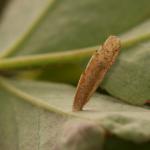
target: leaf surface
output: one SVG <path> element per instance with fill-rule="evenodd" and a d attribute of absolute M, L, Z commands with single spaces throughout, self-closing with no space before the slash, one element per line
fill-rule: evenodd
<path fill-rule="evenodd" d="M 150 39 L 139 42 L 128 48 L 123 48 L 117 61 L 112 67 L 108 74 L 107 75 L 104 82 L 103 83 L 102 87 L 108 91 L 108 92 L 116 97 L 117 97 L 130 103 L 139 105 L 143 104 L 148 100 L 150 99 L 150 92 L 149 94 L 150 86 L 150 78 L 149 74 L 150 74 L 148 67 L 150 64 L 150 59 L 149 61 L 150 53 Z M 130 31 L 123 35 L 122 34 L 122 39 L 126 39 L 124 38 L 131 39 L 137 36 L 141 36 L 145 34 L 150 35 L 149 26 L 150 26 L 150 22 L 149 20 L 144 23 L 134 28 Z"/>
<path fill-rule="evenodd" d="M 24 0 L 20 4 L 18 0 L 14 0 L 5 11 L 5 15 L 0 29 L 1 40 L 0 49 L 8 49 L 11 51 L 4 52 L 4 56 L 16 54 L 19 55 L 25 55 L 41 53 L 49 52 L 54 51 L 67 50 L 86 47 L 97 45 L 105 39 L 111 34 L 120 34 L 148 19 L 150 14 L 149 9 L 149 3 L 147 0 L 139 1 L 135 2 L 128 0 L 122 2 L 121 4 L 119 0 L 112 1 L 98 0 L 86 0 L 78 1 L 63 0 L 59 1 L 45 0 L 41 1 L 29 0 Z"/>
<path fill-rule="evenodd" d="M 10 1 L 8 0 L 3 11 L 0 7 L 0 50 L 1 51 L 0 57 L 17 56 L 17 57 L 52 52 L 64 51 L 81 48 L 81 51 L 87 51 L 89 46 L 93 46 L 103 42 L 105 38 L 111 34 L 116 34 L 120 36 L 123 44 L 123 48 L 119 57 L 116 63 L 111 69 L 107 75 L 101 87 L 107 91 L 111 96 L 104 95 L 96 93 L 82 112 L 72 113 L 71 108 L 75 91 L 74 87 L 62 84 L 47 83 L 36 81 L 28 81 L 0 79 L 0 135 L 0 148 L 4 150 L 27 150 L 31 149 L 46 150 L 52 149 L 56 150 L 56 145 L 61 143 L 63 136 L 64 125 L 69 122 L 74 121 L 71 125 L 78 124 L 78 120 L 86 124 L 86 121 L 90 121 L 102 128 L 105 132 L 109 132 L 113 135 L 104 139 L 106 133 L 100 132 L 102 136 L 101 146 L 107 150 L 112 149 L 112 146 L 119 150 L 120 146 L 125 149 L 150 149 L 150 130 L 149 107 L 144 107 L 132 106 L 120 101 L 121 100 L 132 104 L 143 105 L 146 101 L 150 99 L 150 79 L 149 74 L 150 58 L 150 23 L 149 19 L 150 15 L 150 8 L 149 1 L 145 0 L 141 1 L 134 1 L 128 0 L 120 2 L 119 0 L 110 1 L 102 0 L 87 0 L 77 1 L 63 0 L 59 1 L 53 0 L 16 0 Z M 55 81 L 60 82 L 76 83 L 89 58 L 89 54 L 84 57 L 79 57 L 62 62 L 57 61 L 53 64 L 34 70 L 33 74 L 35 78 Z M 26 73 L 22 78 L 27 77 Z M 85 145 L 90 144 L 88 141 Z M 95 46 L 91 49 L 95 50 Z M 66 150 L 73 150 L 69 148 Z"/>
<path fill-rule="evenodd" d="M 150 33 L 149 28 L 150 24 L 149 17 L 149 8 L 148 1 L 138 1 L 136 6 L 134 2 L 128 0 L 120 4 L 119 0 L 111 1 L 96 0 L 90 1 L 85 0 L 81 2 L 77 1 L 72 2 L 67 0 L 59 1 L 45 0 L 33 5 L 36 1 L 32 0 L 32 6 L 28 0 L 20 3 L 16 0 L 12 1 L 5 10 L 0 30 L 1 40 L 0 48 L 5 50 L 2 56 L 14 54 L 15 55 L 26 55 L 50 52 L 54 51 L 65 50 L 90 46 L 97 45 L 98 41 L 102 41 L 110 34 L 120 34 L 122 41 L 125 46 L 132 45 L 132 47 L 122 49 L 118 60 L 106 77 L 102 86 L 108 93 L 125 101 L 134 104 L 142 105 L 150 98 L 149 89 L 149 69 L 144 66 L 149 66 L 149 41 Z M 67 62 L 58 61 L 50 67 L 47 66 L 32 73 L 30 73 L 33 78 L 38 79 L 55 81 L 60 82 L 64 82 L 76 84 L 78 79 L 86 64 L 89 57 L 86 56 L 78 59 L 74 58 Z M 12 18 L 16 18 L 17 25 L 14 21 L 10 23 Z M 29 13 L 23 13 L 28 9 Z M 23 77 L 29 76 L 26 73 Z M 12 29 L 16 33 L 12 34 Z M 119 24 L 117 20 L 123 20 L 119 22 Z M 132 39 L 136 39 L 134 43 Z M 125 15 L 124 19 L 121 18 Z M 85 49 L 82 51 L 86 51 L 86 47 Z"/>
<path fill-rule="evenodd" d="M 35 24 L 39 23 L 41 18 L 41 16 L 42 18 L 47 10 L 47 7 L 51 5 L 52 1 L 53 0 L 41 0 L 43 1 L 37 0 L 21 0 L 23 1 L 18 0 L 14 0 L 12 1 L 8 1 L 6 7 L 3 12 L 3 15 L 1 19 L 0 30 L 0 51 L 2 51 L 2 55 L 7 51 L 6 53 L 17 48 L 15 47 L 18 47 L 19 43 L 23 43 L 21 42 L 27 39 L 25 38 L 28 37 L 30 33 L 36 25 Z"/>
<path fill-rule="evenodd" d="M 4 150 L 12 147 L 25 150 L 31 147 L 34 149 L 42 149 L 46 150 L 50 147 L 56 146 L 55 144 L 61 135 L 63 124 L 70 120 L 77 118 L 84 120 L 82 121 L 90 120 L 103 127 L 111 133 L 115 135 L 121 139 L 131 141 L 136 143 L 140 143 L 145 142 L 150 140 L 150 129 L 149 108 L 143 108 L 141 107 L 133 106 L 123 103 L 118 100 L 106 95 L 96 94 L 94 96 L 82 112 L 78 112 L 74 113 L 71 110 L 75 89 L 71 86 L 62 84 L 46 83 L 42 82 L 14 80 L 13 81 L 4 79 L 1 79 L 1 91 L 0 93 L 1 97 L 0 122 L 1 126 L 0 131 L 0 140 Z M 6 137 L 5 139 L 1 137 Z"/>

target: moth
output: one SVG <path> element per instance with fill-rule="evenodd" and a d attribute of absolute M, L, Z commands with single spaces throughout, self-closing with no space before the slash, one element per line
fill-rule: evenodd
<path fill-rule="evenodd" d="M 121 45 L 120 39 L 118 37 L 114 36 L 109 36 L 108 38 L 100 48 L 95 52 L 94 53 L 91 58 L 87 65 L 85 70 L 81 75 L 80 79 L 77 86 L 76 93 L 74 99 L 72 111 L 78 111 L 82 110 L 83 106 L 87 103 L 92 95 L 96 90 L 104 78 L 105 74 L 107 73 L 110 68 L 114 63 L 119 53 Z"/>

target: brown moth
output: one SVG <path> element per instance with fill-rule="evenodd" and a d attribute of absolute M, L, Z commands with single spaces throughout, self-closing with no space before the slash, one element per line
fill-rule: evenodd
<path fill-rule="evenodd" d="M 73 111 L 78 111 L 82 110 L 83 106 L 88 102 L 90 98 L 102 81 L 105 75 L 111 66 L 115 61 L 119 53 L 119 48 L 120 50 L 121 44 L 120 39 L 115 36 L 110 36 L 100 48 L 93 54 L 85 70 L 81 75 L 80 79 L 78 83 L 74 100 L 73 107 Z"/>

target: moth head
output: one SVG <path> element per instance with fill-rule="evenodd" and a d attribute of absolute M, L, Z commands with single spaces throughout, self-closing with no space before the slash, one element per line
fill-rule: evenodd
<path fill-rule="evenodd" d="M 119 52 L 121 46 L 121 42 L 119 38 L 115 36 L 109 36 L 109 37 L 105 42 L 103 45 L 103 50 L 106 56 L 107 55 L 109 57 L 115 56 L 114 55 L 118 52 Z"/>

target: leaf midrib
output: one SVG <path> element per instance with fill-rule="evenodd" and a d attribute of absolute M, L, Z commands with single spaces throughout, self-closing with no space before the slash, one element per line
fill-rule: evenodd
<path fill-rule="evenodd" d="M 80 49 L 74 50 L 72 51 L 56 52 L 44 54 L 40 54 L 25 56 L 21 56 L 13 58 L 5 58 L 0 61 L 0 70 L 5 70 L 27 69 L 32 69 L 42 67 L 46 65 L 52 65 L 65 62 L 71 62 L 71 60 L 74 60 L 86 58 L 90 57 L 93 52 L 98 49 L 99 46 L 94 46 L 96 47 L 91 47 Z M 122 48 L 128 48 L 133 46 L 137 44 L 138 43 L 149 40 L 150 38 L 150 33 L 149 33 L 136 37 L 129 40 L 123 40 L 122 43 Z"/>
<path fill-rule="evenodd" d="M 39 99 L 34 97 L 29 94 L 28 94 L 25 92 L 24 92 L 13 85 L 5 78 L 4 77 L 0 77 L 0 84 L 2 87 L 3 88 L 7 91 L 20 98 L 23 100 L 28 102 L 32 104 L 37 106 L 38 107 L 45 109 L 49 111 L 52 111 L 58 113 L 67 115 L 65 114 L 67 113 L 63 113 L 65 112 L 59 110 L 54 107 L 50 107 L 50 106 L 43 102 Z"/>
<path fill-rule="evenodd" d="M 0 77 L 0 86 L 10 93 L 24 101 L 25 101 L 39 108 L 41 108 L 50 112 L 53 112 L 57 114 L 62 115 L 67 117 L 67 116 L 84 119 L 89 120 L 93 120 L 93 119 L 82 116 L 79 115 L 79 114 L 72 112 L 66 112 L 59 109 L 53 106 L 51 106 L 46 103 L 45 103 L 40 99 L 36 98 L 33 96 L 32 96 L 29 94 L 21 90 L 15 86 L 10 83 L 6 78 L 2 77 Z"/>
<path fill-rule="evenodd" d="M 35 31 L 38 26 L 39 23 L 42 22 L 43 18 L 48 14 L 49 9 L 55 1 L 56 0 L 49 0 L 49 2 L 47 6 L 47 8 L 46 6 L 42 12 L 41 10 L 41 14 L 36 18 L 35 19 L 28 29 L 20 36 L 19 36 L 12 46 L 11 46 L 8 48 L 4 50 L 1 51 L 3 52 L 0 52 L 0 58 L 3 58 L 8 57 L 14 54 L 18 50 L 17 48 L 23 43 L 24 43 L 25 40 Z"/>
<path fill-rule="evenodd" d="M 2 58 L 9 57 L 13 55 L 18 51 L 21 49 L 17 48 L 24 43 L 32 33 L 36 30 L 38 26 L 48 14 L 50 7 L 51 7 L 57 2 L 54 0 L 47 0 L 49 1 L 47 7 L 46 6 L 42 12 L 41 10 L 41 13 L 30 26 L 27 30 L 28 31 L 24 32 L 20 37 L 19 36 L 12 46 L 7 49 L 2 51 L 1 53 L 0 51 L 0 58 Z M 150 32 L 149 34 L 140 36 L 136 38 L 136 40 L 134 39 L 129 41 L 127 40 L 128 41 L 123 41 L 122 45 L 124 46 L 122 47 L 129 47 L 142 40 L 142 39 L 145 40 L 150 38 Z M 92 47 L 88 47 L 87 49 L 94 48 L 94 49 L 98 47 L 99 46 L 90 46 Z M 141 21 L 143 22 L 148 19 L 146 18 L 149 16 L 147 16 Z M 131 30 L 133 28 L 132 26 Z M 83 49 L 85 49 L 84 47 Z"/>

